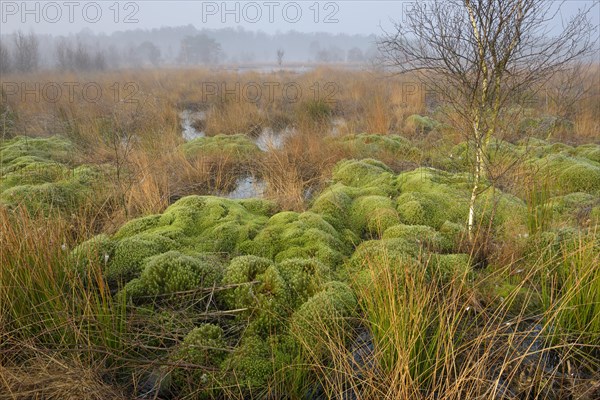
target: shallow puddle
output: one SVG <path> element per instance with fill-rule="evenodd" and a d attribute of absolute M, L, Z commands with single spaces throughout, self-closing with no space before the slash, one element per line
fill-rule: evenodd
<path fill-rule="evenodd" d="M 184 140 L 189 141 L 199 137 L 204 137 L 205 135 L 204 131 L 199 131 L 193 126 L 195 121 L 203 120 L 207 117 L 204 111 L 198 111 L 184 110 L 178 115 L 181 119 L 182 137 L 183 135 Z"/>
<path fill-rule="evenodd" d="M 333 118 L 331 122 L 332 126 L 330 133 L 331 136 L 339 136 L 346 128 L 347 123 L 345 119 L 341 117 L 336 117 L 338 118 Z"/>
<path fill-rule="evenodd" d="M 235 199 L 260 198 L 264 197 L 264 194 L 266 190 L 266 183 L 263 179 L 259 179 L 252 176 L 240 177 L 236 182 L 236 188 L 225 196 L 228 198 Z"/>
<path fill-rule="evenodd" d="M 279 132 L 276 132 L 271 128 L 268 127 L 263 129 L 261 133 L 255 140 L 256 145 L 258 146 L 261 151 L 265 152 L 273 149 L 277 150 L 282 148 L 284 144 L 286 139 L 295 133 L 294 128 L 288 127 L 283 130 Z"/>

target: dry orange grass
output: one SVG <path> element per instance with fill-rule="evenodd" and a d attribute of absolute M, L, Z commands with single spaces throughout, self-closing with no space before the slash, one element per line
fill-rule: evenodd
<path fill-rule="evenodd" d="M 73 100 L 65 89 L 57 102 L 45 101 L 40 91 L 38 101 L 31 101 L 34 95 L 3 96 L 2 100 L 16 115 L 14 132 L 35 136 L 62 134 L 73 140 L 80 149 L 78 161 L 85 163 L 107 163 L 119 169 L 120 177 L 113 184 L 118 207 L 119 218 L 106 217 L 117 222 L 139 215 L 161 211 L 174 199 L 187 194 L 226 190 L 231 187 L 239 170 L 228 160 L 207 160 L 191 162 L 181 155 L 177 147 L 183 142 L 178 114 L 186 108 L 207 110 L 206 130 L 208 134 L 229 133 L 257 134 L 263 127 L 270 126 L 277 130 L 293 124 L 301 134 L 290 140 L 284 151 L 266 157 L 261 163 L 261 174 L 270 182 L 270 195 L 288 197 L 281 202 L 301 209 L 301 193 L 327 179 L 331 166 L 339 159 L 357 155 L 326 146 L 318 137 L 326 135 L 333 128 L 330 122 L 315 122 L 304 107 L 309 101 L 327 100 L 331 118 L 344 118 L 337 128 L 339 134 L 372 133 L 400 133 L 410 137 L 413 130 L 407 125 L 406 118 L 414 113 L 425 114 L 426 89 L 409 76 L 390 76 L 382 72 L 351 71 L 319 68 L 307 73 L 278 72 L 269 74 L 221 72 L 200 69 L 123 71 L 87 74 L 57 73 L 42 73 L 30 75 L 13 75 L 3 79 L 8 82 L 22 83 L 30 89 L 49 83 L 78 82 L 80 87 L 87 83 L 98 84 L 103 96 L 97 101 L 85 101 L 81 90 L 75 90 Z M 579 102 L 574 119 L 575 132 L 565 139 L 576 142 L 598 141 L 600 128 L 597 116 L 600 112 L 600 69 L 596 65 L 585 76 L 586 96 Z M 464 140 L 459 131 L 447 130 L 412 139 L 429 154 L 446 153 L 448 146 Z M 257 102 L 245 100 L 243 94 L 249 82 L 256 82 L 262 89 L 262 95 Z M 291 101 L 281 92 L 285 84 L 299 85 L 302 95 L 297 101 Z M 541 102 L 533 112 L 541 114 L 554 111 Z M 267 85 L 274 85 L 273 97 L 268 93 Z M 233 95 L 223 91 L 233 89 Z"/>
<path fill-rule="evenodd" d="M 5 366 L 0 363 L 0 400 L 21 400 L 40 399 L 73 400 L 118 400 L 127 398 L 120 390 L 102 380 L 102 371 L 91 369 L 84 363 L 75 359 L 56 358 L 40 352 L 25 363 L 17 366 Z"/>
<path fill-rule="evenodd" d="M 319 189 L 324 185 L 335 163 L 344 158 L 345 153 L 324 140 L 320 135 L 308 132 L 300 132 L 288 139 L 282 149 L 272 149 L 264 155 L 263 160 L 259 166 L 260 175 L 264 178 L 267 184 L 267 196 L 275 201 L 282 209 L 300 211 L 304 209 L 307 201 L 307 194 Z"/>
<path fill-rule="evenodd" d="M 207 135 L 212 136 L 220 134 L 232 135 L 235 134 L 244 134 L 254 138 L 260 134 L 265 123 L 263 114 L 256 104 L 236 99 L 226 100 L 219 103 L 209 111 L 206 120 L 206 124 L 205 131 Z"/>
<path fill-rule="evenodd" d="M 575 136 L 579 138 L 581 142 L 600 142 L 600 65 L 594 65 L 583 80 L 589 90 L 579 104 L 577 113 L 574 121 L 575 129 Z"/>
<path fill-rule="evenodd" d="M 0 293 L 0 336 L 26 335 L 33 325 L 41 330 L 27 339 L 54 338 L 59 331 L 58 339 L 82 343 L 106 337 L 106 349 L 113 338 L 114 321 L 108 322 L 103 333 L 82 331 L 85 324 L 69 315 L 73 301 L 64 297 L 62 275 L 67 262 L 61 243 L 69 248 L 99 231 L 110 233 L 131 217 L 160 212 L 177 198 L 189 194 L 207 194 L 231 189 L 241 167 L 226 157 L 187 159 L 178 148 L 182 141 L 177 113 L 186 107 L 205 107 L 221 100 L 207 101 L 202 84 L 208 80 L 233 84 L 258 79 L 256 74 L 217 73 L 204 70 L 126 71 L 85 76 L 61 75 L 32 75 L 10 79 L 28 81 L 96 81 L 109 93 L 114 82 L 135 82 L 139 87 L 137 104 L 118 102 L 106 97 L 103 102 L 64 101 L 58 103 L 6 100 L 17 115 L 16 126 L 18 133 L 33 135 L 64 134 L 79 145 L 81 162 L 109 163 L 119 170 L 119 176 L 111 183 L 115 200 L 88 219 L 78 216 L 77 222 L 30 216 L 21 211 L 11 214 L 0 207 L 2 263 Z M 521 343 L 533 329 L 514 334 L 501 327 L 508 317 L 509 300 L 493 315 L 482 313 L 477 294 L 464 288 L 460 275 L 441 289 L 417 274 L 402 294 L 399 273 L 381 263 L 366 266 L 374 284 L 359 295 L 366 317 L 358 322 L 382 326 L 387 321 L 392 328 L 374 352 L 382 363 L 392 353 L 400 362 L 388 364 L 388 370 L 366 367 L 357 371 L 337 337 L 329 337 L 324 344 L 333 358 L 333 367 L 314 361 L 310 366 L 331 389 L 333 398 L 351 386 L 362 388 L 362 398 L 471 398 L 494 399 L 504 388 L 496 378 L 500 368 L 507 380 L 519 381 L 525 358 L 505 343 Z M 311 84 L 333 82 L 339 84 L 338 103 L 332 112 L 347 119 L 347 133 L 374 133 L 403 132 L 407 115 L 426 112 L 421 92 L 412 93 L 409 78 L 391 78 L 367 73 L 319 69 L 303 75 L 285 74 L 260 75 L 259 79 L 299 83 L 309 96 Z M 309 123 L 297 127 L 298 134 L 288 140 L 283 149 L 266 152 L 254 168 L 268 183 L 268 195 L 284 210 L 305 210 L 307 189 L 317 190 L 325 184 L 336 161 L 357 155 L 353 150 L 343 151 L 323 139 L 322 132 Z M 96 364 L 37 352 L 25 362 L 0 356 L 0 399 L 52 398 L 61 399 L 120 399 L 123 395 L 100 380 L 103 369 Z M 267 106 L 237 102 L 210 117 L 215 130 L 246 126 L 259 120 L 286 119 L 298 123 L 298 105 L 279 100 Z M 575 141 L 598 141 L 598 82 L 590 78 L 592 96 L 583 99 L 575 120 Z M 440 328 L 436 352 L 421 359 L 435 366 L 427 383 L 412 371 L 416 349 L 433 320 L 423 319 L 423 315 L 437 316 L 444 325 Z M 598 390 L 597 373 L 585 382 L 571 380 L 569 396 L 589 400 Z M 466 307 L 473 307 L 481 325 L 456 346 L 455 336 L 462 332 L 457 322 L 470 312 Z M 114 314 L 114 308 L 78 298 L 85 306 L 87 318 Z M 509 269 L 520 256 L 517 248 L 505 249 L 497 257 Z M 543 381 L 524 382 L 524 393 L 543 393 Z M 447 132 L 439 141 L 461 141 L 460 132 Z M 518 168 L 506 181 L 527 178 L 527 171 Z M 22 320 L 33 308 L 44 311 L 36 320 Z M 517 290 L 530 279 L 529 275 L 517 285 Z M 20 332 L 10 328 L 22 324 Z M 424 381 L 431 391 L 423 391 Z M 428 136 L 423 142 L 434 142 Z"/>
<path fill-rule="evenodd" d="M 304 74 L 282 72 L 269 74 L 220 72 L 204 70 L 155 70 L 110 72 L 84 75 L 49 73 L 23 76 L 15 75 L 8 77 L 6 81 L 23 84 L 29 89 L 38 87 L 37 94 L 24 95 L 20 89 L 18 95 L 6 96 L 6 101 L 18 115 L 16 131 L 31 135 L 42 135 L 52 133 L 63 133 L 89 143 L 97 143 L 97 138 L 108 130 L 149 133 L 159 128 L 178 129 L 176 113 L 186 107 L 206 108 L 215 105 L 214 109 L 208 113 L 207 130 L 208 134 L 227 133 L 256 133 L 256 127 L 272 124 L 273 115 L 279 115 L 282 119 L 293 120 L 298 101 L 291 101 L 281 90 L 285 84 L 293 83 L 301 88 L 300 102 L 318 99 L 333 100 L 334 113 L 347 118 L 347 133 L 367 132 L 372 133 L 405 132 L 405 118 L 414 113 L 425 114 L 425 100 L 431 93 L 410 76 L 392 76 L 379 72 L 342 71 L 320 68 Z M 574 120 L 576 136 L 584 140 L 593 140 L 599 136 L 598 114 L 600 105 L 600 69 L 595 65 L 582 79 L 587 93 L 579 102 Z M 94 83 L 102 87 L 102 97 L 96 102 L 86 101 L 81 90 L 74 90 L 75 100 L 70 102 L 67 87 L 62 85 L 63 92 L 57 103 L 44 100 L 42 88 L 44 84 L 63 82 Z M 244 98 L 250 82 L 256 83 L 262 90 L 257 102 Z M 557 111 L 557 104 L 540 101 L 535 107 L 542 114 Z M 269 93 L 268 85 L 273 85 L 273 95 Z M 127 103 L 133 99 L 138 103 Z"/>

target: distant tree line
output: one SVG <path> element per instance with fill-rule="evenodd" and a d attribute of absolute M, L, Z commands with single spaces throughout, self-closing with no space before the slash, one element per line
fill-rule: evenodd
<path fill-rule="evenodd" d="M 221 46 L 215 39 L 208 37 L 205 33 L 193 36 L 186 36 L 181 42 L 180 54 L 178 59 L 180 63 L 188 65 L 191 64 L 205 64 L 209 65 L 218 63 L 219 58 L 222 54 Z"/>
<path fill-rule="evenodd" d="M 39 53 L 39 42 L 36 36 L 32 33 L 27 35 L 20 31 L 18 31 L 14 36 L 13 50 L 11 51 L 0 41 L 0 72 L 5 73 L 13 71 L 24 72 L 33 72 L 38 69 L 40 60 Z"/>
<path fill-rule="evenodd" d="M 57 36 L 18 32 L 0 35 L 0 73 L 12 72 L 28 73 L 43 69 L 55 69 L 63 71 L 96 71 L 108 69 L 156 67 L 164 65 L 212 65 L 228 63 L 232 64 L 272 63 L 282 64 L 284 53 L 286 63 L 303 62 L 334 63 L 364 63 L 374 58 L 376 49 L 369 36 L 317 33 L 290 32 L 277 35 L 228 28 L 217 30 L 199 30 L 191 26 L 171 27 L 149 30 L 133 30 L 106 35 L 84 30 L 76 35 Z"/>
<path fill-rule="evenodd" d="M 80 41 L 75 44 L 69 43 L 66 40 L 62 39 L 56 47 L 57 69 L 64 71 L 87 71 L 102 70 L 106 69 L 106 62 L 104 52 L 100 51 L 93 53 L 91 53 Z"/>

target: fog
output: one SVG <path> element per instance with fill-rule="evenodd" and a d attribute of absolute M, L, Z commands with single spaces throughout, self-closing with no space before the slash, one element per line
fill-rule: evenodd
<path fill-rule="evenodd" d="M 162 67 L 200 65 L 214 66 L 233 65 L 251 66 L 276 65 L 283 68 L 306 64 L 349 63 L 353 65 L 367 65 L 376 55 L 376 42 L 378 35 L 393 28 L 393 21 L 401 21 L 411 8 L 411 1 L 353 1 L 289 2 L 269 1 L 261 2 L 163 1 L 79 2 L 1 1 L 0 6 L 2 25 L 0 36 L 0 54 L 2 71 L 13 69 L 25 71 L 54 68 L 75 70 Z M 588 6 L 594 1 L 569 1 L 562 5 L 561 13 L 556 16 L 556 27 L 581 7 Z M 27 60 L 35 54 L 36 60 Z"/>

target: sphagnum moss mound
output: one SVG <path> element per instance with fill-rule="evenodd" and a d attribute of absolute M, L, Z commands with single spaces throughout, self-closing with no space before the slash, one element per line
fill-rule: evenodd
<path fill-rule="evenodd" d="M 241 317 L 250 320 L 250 331 L 263 336 L 285 329 L 286 320 L 293 311 L 315 293 L 321 290 L 322 286 L 332 278 L 329 267 L 315 259 L 290 259 L 277 263 L 265 258 L 254 256 L 241 256 L 233 259 L 226 268 L 223 280 L 224 285 L 237 285 L 225 293 L 224 297 L 229 307 L 235 309 L 247 309 Z"/>
<path fill-rule="evenodd" d="M 67 139 L 59 136 L 55 136 L 47 138 L 34 138 L 23 136 L 18 136 L 10 140 L 0 142 L 0 159 L 3 165 L 12 164 L 21 157 L 30 157 L 33 159 L 53 161 L 57 163 L 67 163 L 71 162 L 74 148 L 73 144 Z"/>
<path fill-rule="evenodd" d="M 390 227 L 383 232 L 382 239 L 391 239 L 396 238 L 403 239 L 408 241 L 412 240 L 416 240 L 424 244 L 428 248 L 437 250 L 442 248 L 442 235 L 434 229 L 425 225 L 412 225 L 398 224 Z"/>
<path fill-rule="evenodd" d="M 223 280 L 224 285 L 236 285 L 233 289 L 229 289 L 224 295 L 225 300 L 230 308 L 244 310 L 238 317 L 249 322 L 248 331 L 263 337 L 281 330 L 285 328 L 285 320 L 291 309 L 290 301 L 292 300 L 288 284 L 282 276 L 276 264 L 269 259 L 253 256 L 241 256 L 233 259 L 226 268 Z"/>
<path fill-rule="evenodd" d="M 417 134 L 425 134 L 430 132 L 435 129 L 440 127 L 441 124 L 437 121 L 430 117 L 417 114 L 414 114 L 407 117 L 405 121 L 406 126 L 411 129 Z"/>
<path fill-rule="evenodd" d="M 578 147 L 574 149 L 574 154 L 580 157 L 586 158 L 597 163 L 600 163 L 600 144 L 585 144 Z"/>
<path fill-rule="evenodd" d="M 180 229 L 189 239 L 196 251 L 205 251 L 235 253 L 244 241 L 252 239 L 259 231 L 267 221 L 267 216 L 261 213 L 263 209 L 257 208 L 257 204 L 245 203 L 252 206 L 252 211 L 245 207 L 242 202 L 209 196 L 202 197 L 198 196 L 189 196 L 180 200 L 168 208 L 160 219 L 159 229 Z M 268 210 L 270 206 L 266 201 L 263 210 Z M 253 211 L 258 209 L 259 213 Z"/>
<path fill-rule="evenodd" d="M 438 229 L 446 221 L 462 223 L 466 220 L 468 209 L 468 192 L 465 177 L 429 168 L 420 168 L 413 171 L 403 173 L 398 176 L 398 183 L 401 193 L 396 200 L 401 223 L 411 225 L 426 225 Z"/>
<path fill-rule="evenodd" d="M 180 360 L 192 364 L 209 368 L 214 367 L 218 367 L 224 360 L 227 354 L 227 345 L 224 339 L 224 333 L 222 328 L 214 324 L 206 323 L 192 329 L 178 346 L 173 356 L 174 360 Z"/>
<path fill-rule="evenodd" d="M 364 159 L 362 160 L 345 160 L 338 163 L 334 169 L 333 174 L 333 178 L 335 182 L 339 182 L 348 186 L 361 188 L 372 187 L 377 188 L 387 194 L 390 195 L 397 193 L 394 176 L 389 168 L 382 162 L 372 159 Z"/>
<path fill-rule="evenodd" d="M 65 165 L 56 163 L 33 161 L 35 162 L 28 163 L 19 168 L 15 168 L 3 175 L 3 179 L 0 183 L 0 192 L 15 186 L 32 185 L 40 185 L 46 183 L 52 183 L 67 178 L 70 171 Z"/>
<path fill-rule="evenodd" d="M 542 179 L 546 179 L 550 186 L 551 191 L 557 195 L 566 194 L 576 192 L 583 192 L 597 195 L 600 194 L 600 164 L 587 158 L 569 156 L 563 153 L 558 154 L 551 154 L 538 160 L 534 163 L 540 170 Z"/>
<path fill-rule="evenodd" d="M 178 244 L 174 241 L 161 235 L 146 233 L 142 233 L 122 239 L 116 244 L 113 259 L 109 261 L 109 265 L 106 271 L 106 277 L 111 280 L 117 280 L 122 279 L 129 280 L 139 275 L 143 269 L 144 262 L 148 257 L 159 255 L 171 250 L 178 248 Z"/>
<path fill-rule="evenodd" d="M 331 141 L 353 153 L 358 158 L 369 158 L 385 156 L 415 162 L 421 159 L 422 155 L 422 151 L 416 147 L 407 139 L 398 135 L 390 135 L 361 133 L 354 135 L 352 134 L 331 138 Z"/>
<path fill-rule="evenodd" d="M 171 357 L 172 362 L 196 366 L 192 369 L 176 368 L 172 372 L 174 384 L 183 387 L 187 387 L 201 398 L 211 398 L 218 392 L 222 376 L 217 372 L 229 353 L 229 349 L 224 337 L 223 329 L 215 324 L 204 323 L 188 332 L 182 342 L 178 344 Z"/>
<path fill-rule="evenodd" d="M 328 349 L 331 341 L 337 342 L 349 338 L 350 319 L 356 315 L 358 304 L 355 294 L 348 285 L 337 281 L 332 281 L 323 286 L 323 290 L 308 299 L 293 315 L 291 321 L 291 327 L 293 334 L 297 336 L 310 358 L 319 359 L 327 356 Z"/>
<path fill-rule="evenodd" d="M 295 259 L 288 259 L 283 261 L 278 264 L 278 268 L 282 276 L 287 282 L 290 293 L 290 305 L 294 309 L 304 303 L 309 298 L 322 289 L 322 286 L 332 278 L 332 274 L 330 268 L 325 264 L 316 259 L 306 259 L 299 258 Z"/>
<path fill-rule="evenodd" d="M 178 201 L 168 208 L 163 214 L 151 215 L 133 220 L 122 226 L 112 238 L 103 237 L 101 243 L 108 243 L 106 249 L 102 248 L 98 256 L 106 277 L 113 282 L 121 281 L 126 282 L 141 275 L 147 258 L 162 255 L 167 252 L 176 250 L 186 255 L 193 255 L 199 253 L 222 253 L 222 255 L 236 255 L 241 244 L 255 237 L 268 220 L 268 216 L 264 214 L 273 209 L 271 203 L 258 200 L 251 202 L 236 201 L 209 196 L 189 196 Z M 81 245 L 80 253 L 89 248 L 94 250 L 99 239 L 93 239 Z"/>
<path fill-rule="evenodd" d="M 258 233 L 254 239 L 243 244 L 239 249 L 243 252 L 269 258 L 278 261 L 293 258 L 316 258 L 333 268 L 341 263 L 343 259 L 351 250 L 351 246 L 341 234 L 321 216 L 312 212 L 297 213 L 293 212 L 282 212 L 271 217 L 263 229 Z"/>
<path fill-rule="evenodd" d="M 253 292 L 252 284 L 270 267 L 276 264 L 271 260 L 266 258 L 249 255 L 236 257 L 226 266 L 223 279 L 223 283 L 227 285 L 241 285 L 228 291 L 225 295 L 226 300 L 229 306 L 233 308 L 239 308 L 246 307 L 254 303 Z"/>
<path fill-rule="evenodd" d="M 105 271 L 107 263 L 113 258 L 116 245 L 115 241 L 105 234 L 101 234 L 77 246 L 71 253 L 71 265 L 75 271 L 85 278 L 90 274 L 94 274 L 98 271 Z"/>
<path fill-rule="evenodd" d="M 67 139 L 57 136 L 46 138 L 31 138 L 21 136 L 0 143 L 0 202 L 13 208 L 19 205 L 23 205 L 31 212 L 41 211 L 46 215 L 52 212 L 59 212 L 67 215 L 91 204 L 102 204 L 107 197 L 104 180 L 108 178 L 111 173 L 110 168 L 98 165 L 88 166 L 75 166 L 73 157 L 75 146 Z"/>
<path fill-rule="evenodd" d="M 378 266 L 394 269 L 399 276 L 406 276 L 403 266 L 412 263 L 432 287 L 451 285 L 460 282 L 471 286 L 482 272 L 476 269 L 470 255 L 459 254 L 465 231 L 469 182 L 466 174 L 453 174 L 427 167 L 395 175 L 382 163 L 372 160 L 347 160 L 339 163 L 334 172 L 333 183 L 319 194 L 307 212 L 276 211 L 271 202 L 256 199 L 239 201 L 207 196 L 190 196 L 181 199 L 161 214 L 151 215 L 128 222 L 113 236 L 100 236 L 79 246 L 73 253 L 79 269 L 99 264 L 111 280 L 126 283 L 124 291 L 137 303 L 192 290 L 224 285 L 225 289 L 216 293 L 211 306 L 223 311 L 235 311 L 235 317 L 224 323 L 202 325 L 189 333 L 171 353 L 198 365 L 210 365 L 214 373 L 198 376 L 217 385 L 244 384 L 244 394 L 262 393 L 272 382 L 278 371 L 295 362 L 330 362 L 333 357 L 331 338 L 347 340 L 352 331 L 349 321 L 356 317 L 357 301 L 351 287 L 335 280 L 352 281 L 353 288 L 368 292 L 383 271 Z M 478 216 L 483 221 L 490 218 L 495 234 L 516 234 L 522 227 L 527 208 L 523 200 L 496 190 L 483 192 L 477 203 Z M 580 201 L 592 208 L 592 194 L 574 193 L 549 200 L 546 206 L 569 208 Z M 514 288 L 498 284 L 495 290 L 482 292 L 481 299 L 486 306 L 495 307 L 500 296 Z M 532 299 L 528 288 L 522 287 L 515 305 Z M 190 375 L 182 374 L 189 384 Z"/>
<path fill-rule="evenodd" d="M 247 397 L 259 397 L 264 394 L 267 389 L 278 383 L 276 380 L 284 374 L 286 369 L 295 362 L 299 352 L 299 346 L 291 335 L 275 335 L 265 339 L 255 335 L 250 335 L 245 337 L 225 361 L 222 368 L 229 378 L 232 384 L 243 389 Z"/>
<path fill-rule="evenodd" d="M 148 258 L 144 263 L 140 277 L 129 282 L 125 287 L 126 294 L 129 287 L 133 288 L 131 296 L 142 295 L 153 296 L 188 291 L 196 289 L 209 288 L 219 285 L 223 274 L 223 267 L 217 257 L 203 254 L 186 255 L 176 251 L 170 251 Z"/>
<path fill-rule="evenodd" d="M 430 277 L 446 282 L 447 282 L 453 279 L 461 279 L 464 277 L 470 277 L 472 274 L 472 263 L 471 256 L 467 254 L 433 254 L 427 261 L 427 266 Z"/>
<path fill-rule="evenodd" d="M 401 265 L 407 260 L 411 260 L 418 257 L 420 253 L 424 251 L 420 242 L 415 238 L 410 239 L 396 238 L 387 238 L 389 239 L 371 240 L 362 242 L 356 249 L 352 256 L 347 263 L 346 267 L 349 268 L 351 273 L 355 273 L 367 269 L 371 265 L 388 265 L 392 266 Z"/>
<path fill-rule="evenodd" d="M 230 158 L 239 161 L 244 161 L 248 162 L 253 160 L 260 154 L 260 150 L 246 135 L 240 134 L 234 135 L 219 135 L 208 137 L 199 137 L 183 144 L 181 147 L 186 157 L 190 158 L 215 157 Z"/>
<path fill-rule="evenodd" d="M 348 227 L 347 215 L 349 214 L 353 199 L 353 195 L 347 186 L 340 184 L 336 184 L 325 189 L 314 201 L 310 210 L 316 213 L 322 215 L 324 219 L 338 230 Z"/>
<path fill-rule="evenodd" d="M 350 219 L 353 229 L 361 236 L 368 234 L 372 236 L 377 236 L 391 226 L 397 225 L 400 221 L 397 211 L 395 209 L 393 200 L 388 197 L 382 196 L 363 196 L 354 200 L 350 212 Z"/>

